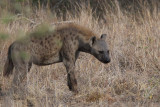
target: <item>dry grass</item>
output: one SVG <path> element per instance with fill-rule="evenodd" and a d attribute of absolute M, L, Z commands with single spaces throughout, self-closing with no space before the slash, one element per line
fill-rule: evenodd
<path fill-rule="evenodd" d="M 145 16 L 144 18 L 139 18 L 139 22 L 135 21 L 134 18 L 121 12 L 121 11 L 117 3 L 117 12 L 110 13 L 105 15 L 106 23 L 98 23 L 97 19 L 93 19 L 90 9 L 82 9 L 79 17 L 72 17 L 68 12 L 66 19 L 90 28 L 94 31 L 99 35 L 103 33 L 108 33 L 107 43 L 108 42 L 111 54 L 111 63 L 107 65 L 102 64 L 89 54 L 81 53 L 76 63 L 76 75 L 78 82 L 79 94 L 75 96 L 69 90 L 67 86 L 67 77 L 65 69 L 62 63 L 50 65 L 50 66 L 41 67 L 34 65 L 32 68 L 30 73 L 28 73 L 27 78 L 28 96 L 26 100 L 22 100 L 12 99 L 9 97 L 1 96 L 0 106 L 13 107 L 21 107 L 29 105 L 31 106 L 34 105 L 37 107 L 86 107 L 86 106 L 93 107 L 101 106 L 122 107 L 132 107 L 136 106 L 153 107 L 158 107 L 160 104 L 160 13 L 154 15 L 147 11 L 147 9 L 144 10 Z M 37 26 L 40 22 L 45 22 L 49 24 L 54 27 L 54 23 L 64 21 L 60 18 L 57 18 L 56 16 L 45 10 L 37 10 L 33 15 L 32 11 L 28 16 L 23 15 L 0 14 L 1 21 L 0 24 L 0 72 L 0 88 L 2 92 L 8 89 L 12 80 L 12 76 L 9 78 L 4 78 L 2 75 L 3 66 L 6 59 L 7 50 L 9 46 L 17 37 L 24 36 L 26 32 L 30 31 Z"/>

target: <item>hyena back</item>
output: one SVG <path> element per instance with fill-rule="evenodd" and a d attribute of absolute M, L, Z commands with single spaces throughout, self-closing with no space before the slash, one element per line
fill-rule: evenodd
<path fill-rule="evenodd" d="M 8 57 L 4 67 L 4 73 L 3 71 L 4 76 L 10 76 L 8 75 L 12 73 L 14 66 L 15 68 L 14 78 L 13 80 L 12 87 L 19 87 L 20 83 L 22 82 L 24 77 L 26 77 L 27 72 L 31 70 L 30 69 L 32 65 L 32 63 L 40 66 L 53 64 L 54 63 L 63 62 L 65 67 L 66 67 L 67 73 L 67 77 L 69 89 L 74 92 L 77 93 L 77 83 L 74 72 L 75 70 L 75 63 L 77 58 L 79 54 L 79 52 L 84 52 L 92 54 L 95 57 L 100 61 L 104 63 L 108 63 L 110 62 L 109 51 L 107 45 L 105 41 L 106 37 L 106 34 L 102 34 L 100 38 L 96 38 L 96 34 L 95 34 L 90 30 L 76 24 L 70 23 L 72 24 L 65 24 L 57 27 L 53 30 L 50 29 L 45 27 L 39 28 L 26 36 L 22 39 L 20 39 L 12 43 L 9 48 L 8 53 Z"/>

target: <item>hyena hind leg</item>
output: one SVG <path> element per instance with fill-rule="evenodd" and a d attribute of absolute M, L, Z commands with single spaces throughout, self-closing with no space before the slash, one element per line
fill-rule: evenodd
<path fill-rule="evenodd" d="M 13 93 L 17 96 L 18 93 L 18 97 L 23 98 L 27 97 L 25 95 L 27 91 L 26 83 L 25 79 L 27 78 L 27 72 L 30 70 L 31 66 L 32 65 L 26 64 L 20 64 L 22 65 L 17 65 L 15 66 L 15 70 L 13 79 L 11 87 Z"/>

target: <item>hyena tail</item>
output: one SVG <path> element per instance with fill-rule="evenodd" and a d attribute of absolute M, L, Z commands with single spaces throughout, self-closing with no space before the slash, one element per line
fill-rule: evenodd
<path fill-rule="evenodd" d="M 12 61 L 11 54 L 11 49 L 12 45 L 11 44 L 8 50 L 8 56 L 4 66 L 3 76 L 4 76 L 8 77 L 11 73 L 12 74 L 14 66 Z"/>

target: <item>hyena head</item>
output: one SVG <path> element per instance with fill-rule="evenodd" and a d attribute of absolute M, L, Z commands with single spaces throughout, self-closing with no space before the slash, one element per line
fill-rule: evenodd
<path fill-rule="evenodd" d="M 105 41 L 107 35 L 106 34 L 102 34 L 100 38 L 97 39 L 96 37 L 92 37 L 90 41 L 91 50 L 91 54 L 94 56 L 100 61 L 104 63 L 109 63 L 110 61 L 110 59 L 108 47 L 106 42 Z"/>

